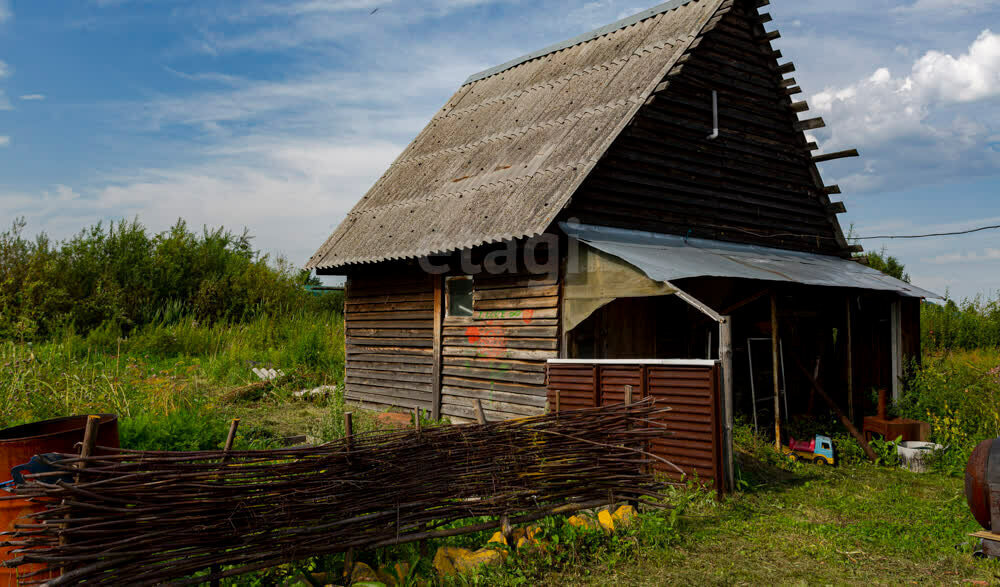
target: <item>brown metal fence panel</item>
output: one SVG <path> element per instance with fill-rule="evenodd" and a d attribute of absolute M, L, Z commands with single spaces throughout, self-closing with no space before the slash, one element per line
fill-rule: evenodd
<path fill-rule="evenodd" d="M 593 363 L 573 363 L 551 362 L 548 366 L 548 401 L 550 409 L 555 409 L 557 391 L 559 410 L 569 410 L 625 402 L 625 386 L 632 385 L 632 396 L 635 401 L 648 396 L 654 397 L 658 405 L 669 406 L 672 410 L 657 417 L 666 427 L 663 437 L 650 441 L 649 449 L 652 453 L 669 461 L 684 471 L 686 478 L 712 484 L 719 489 L 723 478 L 722 437 L 719 371 L 718 365 L 685 365 Z M 657 468 L 666 475 L 676 478 L 682 477 L 671 467 L 662 463 Z"/>
<path fill-rule="evenodd" d="M 719 370 L 717 366 L 703 367 L 648 366 L 647 371 L 647 393 L 656 399 L 657 404 L 668 405 L 672 410 L 659 417 L 667 426 L 667 433 L 664 438 L 651 441 L 651 452 L 670 461 L 685 471 L 688 476 L 704 481 L 713 481 L 718 485 L 722 481 L 721 432 L 721 422 L 719 405 Z M 666 473 L 678 476 L 673 469 L 664 465 L 660 468 Z"/>

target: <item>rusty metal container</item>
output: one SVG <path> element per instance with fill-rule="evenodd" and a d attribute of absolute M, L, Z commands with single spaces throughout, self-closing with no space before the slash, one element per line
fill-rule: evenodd
<path fill-rule="evenodd" d="M 984 529 L 994 532 L 1000 531 L 1000 438 L 982 441 L 971 453 L 965 472 L 965 491 L 968 504 L 973 515 L 977 521 Z"/>
<path fill-rule="evenodd" d="M 47 453 L 72 453 L 76 451 L 75 445 L 83 440 L 87 419 L 85 415 L 47 420 L 0 430 L 0 483 L 11 480 L 11 468 L 26 463 L 35 455 Z M 42 509 L 45 505 L 24 500 L 0 501 L 0 531 L 11 531 L 17 519 Z M 96 443 L 100 447 L 119 447 L 117 416 L 103 413 Z M 17 573 L 24 573 L 40 570 L 40 565 L 25 565 L 15 570 L 0 566 L 0 587 L 12 587 L 17 585 Z M 0 562 L 13 558 L 8 549 L 0 548 Z"/>

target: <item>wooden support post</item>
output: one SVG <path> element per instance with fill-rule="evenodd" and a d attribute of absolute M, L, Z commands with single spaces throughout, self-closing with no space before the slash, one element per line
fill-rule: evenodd
<path fill-rule="evenodd" d="M 624 401 L 626 405 L 631 405 L 633 402 L 633 385 L 624 385 Z"/>
<path fill-rule="evenodd" d="M 230 428 L 228 434 L 224 449 L 224 452 L 230 452 L 233 447 L 237 431 L 241 420 L 238 418 L 234 418 L 231 422 Z"/>
<path fill-rule="evenodd" d="M 722 392 L 723 406 L 723 456 L 725 460 L 725 469 L 726 485 L 731 491 L 735 484 L 734 450 L 733 443 L 733 423 L 734 417 L 733 394 L 733 362 L 731 316 L 726 315 L 719 323 L 719 357 L 722 367 L 722 378 L 723 388 Z"/>
<path fill-rule="evenodd" d="M 443 301 L 443 276 L 434 276 L 433 325 L 432 356 L 433 354 L 431 392 L 431 418 L 436 421 L 440 419 L 440 415 L 442 400 L 441 396 L 442 380 L 442 368 L 443 316 L 444 312 Z"/>
<path fill-rule="evenodd" d="M 346 449 L 349 453 L 352 448 L 353 424 L 352 420 L 353 416 L 351 412 L 344 412 L 344 424 L 346 445 Z"/>
<path fill-rule="evenodd" d="M 419 408 L 413 408 L 414 427 L 418 435 L 418 437 L 421 432 L 422 428 L 420 413 Z"/>
<path fill-rule="evenodd" d="M 851 297 L 849 294 L 846 299 L 846 349 L 847 383 L 848 405 L 849 418 L 853 424 L 855 420 L 854 408 L 853 377 L 853 355 L 852 322 Z"/>
<path fill-rule="evenodd" d="M 234 444 L 237 431 L 239 426 L 240 420 L 239 418 L 234 418 L 231 422 L 226 442 L 224 448 L 224 453 L 229 453 L 232 449 Z M 211 568 L 211 574 L 214 575 L 221 573 L 222 569 L 220 565 L 213 565 Z M 212 587 L 219 587 L 221 584 L 220 579 L 214 578 L 210 582 Z M 223 458 L 223 463 L 227 461 L 229 457 L 225 456 Z"/>
<path fill-rule="evenodd" d="M 475 401 L 476 415 L 478 424 L 482 425 L 487 423 L 487 421 L 484 410 L 482 406 L 481 400 L 477 398 Z"/>
<path fill-rule="evenodd" d="M 771 296 L 771 331 L 772 353 L 772 368 L 774 387 L 774 401 L 775 435 L 776 435 L 775 444 L 777 450 L 781 451 L 780 396 L 779 357 L 779 337 L 777 309 L 777 295 L 772 293 Z"/>
<path fill-rule="evenodd" d="M 84 434 L 84 438 L 81 445 L 79 457 L 84 459 L 92 456 L 96 443 L 101 417 L 97 415 L 90 415 L 87 420 Z M 78 470 L 82 471 L 87 466 L 82 462 L 77 462 L 74 467 Z M 81 482 L 81 474 L 77 473 L 74 477 L 74 483 L 77 484 Z M 60 535 L 59 541 L 60 545 L 66 545 L 66 540 L 65 535 Z M 63 529 L 68 528 L 68 523 L 63 523 Z M 69 518 L 70 514 L 66 514 L 65 518 Z"/>
<path fill-rule="evenodd" d="M 560 390 L 555 390 L 555 403 L 554 410 L 555 408 L 555 413 L 558 414 L 560 410 Z"/>

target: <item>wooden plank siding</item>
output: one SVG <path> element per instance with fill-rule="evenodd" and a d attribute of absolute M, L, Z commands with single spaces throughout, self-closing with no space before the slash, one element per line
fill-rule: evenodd
<path fill-rule="evenodd" d="M 544 413 L 546 403 L 546 360 L 558 356 L 559 334 L 559 289 L 556 277 L 523 274 L 498 276 L 478 275 L 474 277 L 473 318 L 445 318 L 443 330 L 442 361 L 442 414 L 458 421 L 475 420 L 474 401 L 480 399 L 488 419 L 507 419 Z"/>
<path fill-rule="evenodd" d="M 796 128 L 797 114 L 782 85 L 782 73 L 768 45 L 759 41 L 760 25 L 755 9 L 730 10 L 682 59 L 683 74 L 670 77 L 665 87 L 643 107 L 574 196 L 563 216 L 587 223 L 832 254 L 844 252 L 834 214 L 816 172 L 805 135 Z M 713 140 L 707 138 L 712 131 L 712 89 L 718 92 L 720 136 Z"/>
<path fill-rule="evenodd" d="M 431 409 L 434 377 L 434 285 L 432 276 L 419 273 L 402 273 L 388 270 L 383 273 L 355 275 L 349 278 L 345 296 L 346 346 L 345 398 L 377 409 L 389 407 Z"/>
<path fill-rule="evenodd" d="M 719 366 L 691 366 L 591 363 L 557 363 L 549 363 L 548 401 L 551 407 L 556 405 L 555 393 L 559 391 L 559 410 L 569 410 L 625 402 L 625 385 L 631 385 L 634 400 L 652 396 L 658 404 L 671 409 L 656 418 L 666 426 L 663 436 L 650 441 L 649 451 L 671 462 L 683 470 L 689 479 L 697 477 L 700 481 L 711 483 L 720 491 L 723 478 L 721 395 Z M 666 475 L 679 480 L 680 474 L 664 463 L 654 467 Z"/>

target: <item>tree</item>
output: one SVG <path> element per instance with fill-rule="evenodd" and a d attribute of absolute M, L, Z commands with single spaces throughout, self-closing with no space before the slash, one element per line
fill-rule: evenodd
<path fill-rule="evenodd" d="M 895 257 L 888 254 L 884 246 L 880 251 L 867 253 L 865 263 L 870 267 L 890 276 L 908 283 L 910 282 L 910 275 L 906 273 L 904 264 Z"/>

